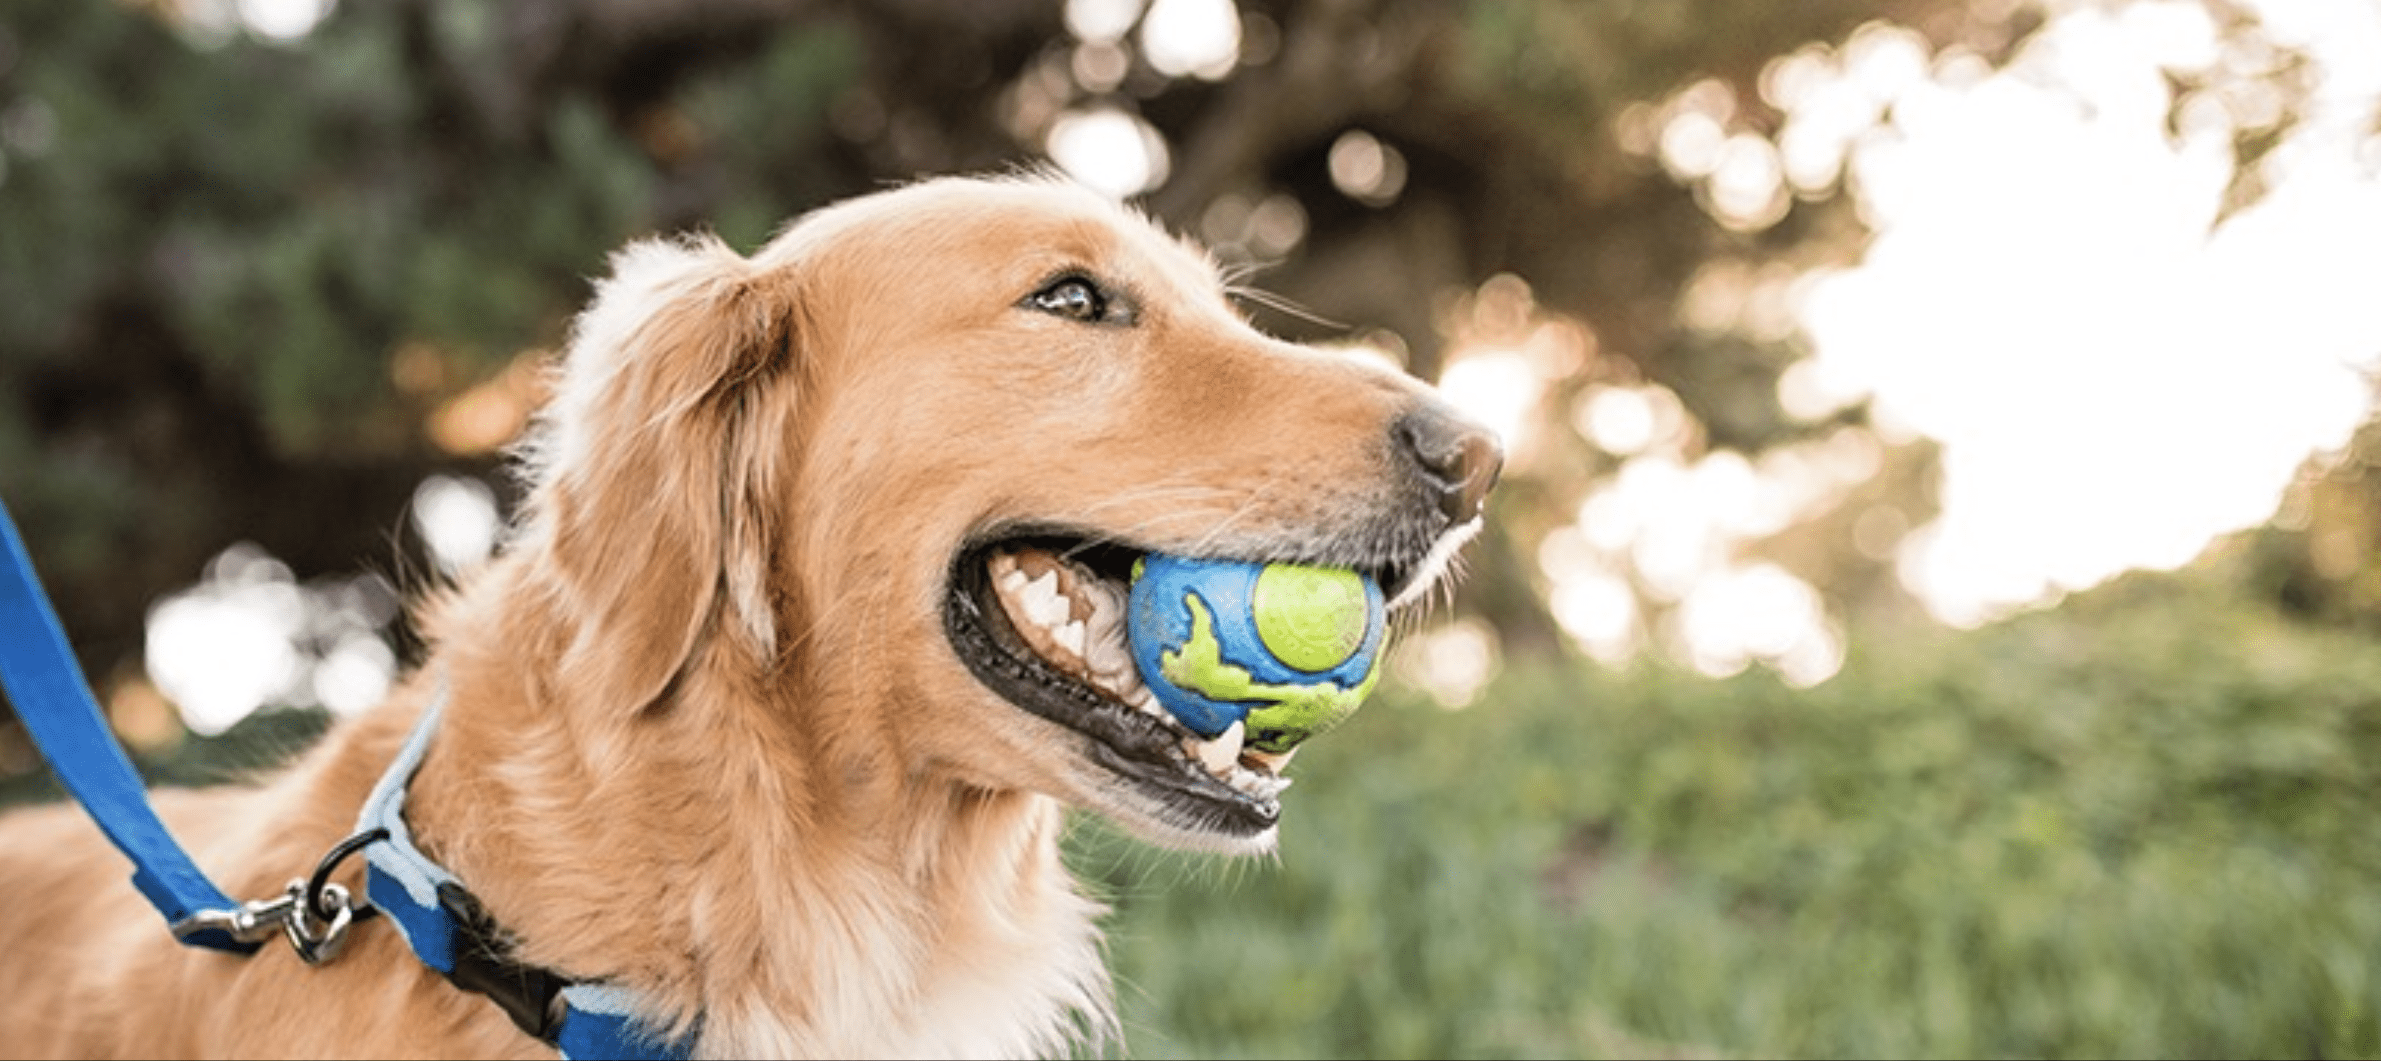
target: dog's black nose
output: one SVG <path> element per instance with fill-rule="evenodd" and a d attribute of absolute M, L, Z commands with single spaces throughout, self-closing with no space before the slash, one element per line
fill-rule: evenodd
<path fill-rule="evenodd" d="M 1437 401 L 1423 401 L 1398 419 L 1392 432 L 1401 452 L 1410 459 L 1420 479 L 1437 498 L 1441 509 L 1452 522 L 1462 523 L 1480 514 L 1486 495 L 1498 479 L 1504 459 L 1501 444 L 1489 430 L 1474 423 Z"/>

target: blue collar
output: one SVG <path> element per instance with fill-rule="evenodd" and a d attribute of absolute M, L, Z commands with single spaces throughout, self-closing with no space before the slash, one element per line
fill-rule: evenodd
<path fill-rule="evenodd" d="M 415 847 L 401 812 L 407 787 L 425 755 L 448 696 L 443 680 L 399 753 L 374 788 L 357 821 L 357 836 L 381 834 L 363 848 L 367 862 L 367 897 L 390 918 L 419 959 L 463 989 L 486 995 L 506 1012 L 522 1030 L 559 1048 L 566 1058 L 675 1059 L 688 1057 L 692 1042 L 667 1042 L 637 1025 L 630 1016 L 634 995 L 616 986 L 572 982 L 548 970 L 517 964 L 506 955 L 501 932 L 473 895 L 449 872 Z"/>
<path fill-rule="evenodd" d="M 208 879 L 166 830 L 149 803 L 145 786 L 109 731 L 5 505 L 0 504 L 0 680 L 20 720 L 65 787 L 135 865 L 134 883 L 184 944 L 249 955 L 275 933 L 285 933 L 309 965 L 333 960 L 352 920 L 383 910 L 419 958 L 459 987 L 490 997 L 526 1032 L 558 1048 L 565 1057 L 673 1061 L 690 1055 L 692 1041 L 666 1042 L 632 1019 L 634 995 L 613 985 L 574 983 L 548 970 L 520 965 L 508 958 L 501 931 L 451 873 L 419 852 L 401 815 L 405 792 L 430 743 L 447 696 L 444 682 L 362 809 L 356 836 L 336 847 L 310 880 L 293 881 L 285 896 L 237 904 Z M 361 844 L 366 854 L 368 906 L 350 908 L 344 890 L 325 882 L 334 864 Z"/>

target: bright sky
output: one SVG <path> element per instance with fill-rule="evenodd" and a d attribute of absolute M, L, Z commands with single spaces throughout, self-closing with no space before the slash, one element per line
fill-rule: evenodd
<path fill-rule="evenodd" d="M 2275 42 L 2307 52 L 2316 81 L 2301 122 L 2264 163 L 2265 197 L 2220 224 L 2235 122 L 2254 128 L 2280 112 L 2264 55 L 2223 47 L 2205 8 L 2191 0 L 2051 5 L 2047 27 L 2001 72 L 1972 55 L 1936 54 L 1918 33 L 1881 23 L 1779 58 L 1763 72 L 1761 94 L 1789 116 L 1773 139 L 1749 128 L 1729 87 L 1706 80 L 1622 119 L 1621 138 L 1656 158 L 1727 227 L 1754 231 L 1778 222 L 1797 194 L 1827 195 L 1842 177 L 1875 237 L 1855 267 L 1810 275 L 1715 261 L 1680 300 L 1682 324 L 1776 341 L 1801 328 L 1815 352 L 1781 379 L 1780 403 L 1811 420 L 1870 396 L 1882 435 L 1933 438 L 1942 452 L 1941 515 L 1904 537 L 1904 518 L 1859 521 L 1861 551 L 1897 560 L 1903 584 L 1944 622 L 1972 626 L 2136 568 L 2184 565 L 2219 535 L 2265 522 L 2308 458 L 2341 448 L 2370 411 L 2381 342 L 2381 4 L 2322 0 L 2250 0 Z M 1879 466 L 1879 436 L 1859 427 L 1759 456 L 1698 451 L 1675 394 L 1649 386 L 1591 389 L 1571 412 L 1580 435 L 1621 462 L 1618 473 L 1589 484 L 1575 522 L 1550 533 L 1538 551 L 1554 617 L 1590 655 L 1613 661 L 1653 648 L 1717 677 L 1760 663 L 1796 686 L 1827 680 L 1842 664 L 1844 634 L 1813 586 L 1751 554 L 1763 537 L 1838 504 Z M 1509 349 L 1459 341 L 1441 388 L 1527 449 L 1535 380 Z M 2229 87 L 2187 108 L 2169 136 L 2166 71 Z"/>
<path fill-rule="evenodd" d="M 2269 196 L 2211 231 L 2231 171 L 2229 115 L 2213 104 L 2188 112 L 2179 143 L 2164 134 L 2168 96 L 2160 70 L 2220 75 L 2225 62 L 2204 9 L 2183 1 L 2080 8 L 2059 15 L 2007 70 L 1981 78 L 1912 78 L 1892 94 L 1894 125 L 1856 141 L 1849 170 L 1876 239 L 1859 267 L 1816 280 L 1802 306 L 1821 386 L 1838 394 L 1873 393 L 1880 416 L 1943 444 L 1942 517 L 1913 536 L 1901 557 L 1904 582 L 1943 620 L 1968 625 L 2138 567 L 2170 568 L 2192 560 L 2214 536 L 2264 522 L 2309 454 L 2341 448 L 2372 405 L 2367 377 L 2381 352 L 2381 157 L 2368 132 L 2381 87 L 2381 5 L 2313 0 L 2250 0 L 2277 38 L 2308 50 L 2322 80 L 2307 119 L 2268 163 Z M 2243 110 L 2266 103 L 2244 91 Z"/>

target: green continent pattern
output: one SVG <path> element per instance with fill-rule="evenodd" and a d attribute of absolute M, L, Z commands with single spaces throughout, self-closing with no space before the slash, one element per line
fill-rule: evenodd
<path fill-rule="evenodd" d="M 1377 683 L 1382 669 L 1377 666 L 1352 690 L 1327 681 L 1306 685 L 1283 685 L 1258 682 L 1247 670 L 1224 661 L 1211 614 L 1203 599 L 1192 593 L 1184 598 L 1192 613 L 1192 633 L 1180 648 L 1161 651 L 1160 666 L 1164 677 L 1177 686 L 1216 701 L 1253 704 L 1245 720 L 1246 745 L 1273 753 L 1286 752 L 1304 740 L 1338 724 L 1355 711 Z"/>

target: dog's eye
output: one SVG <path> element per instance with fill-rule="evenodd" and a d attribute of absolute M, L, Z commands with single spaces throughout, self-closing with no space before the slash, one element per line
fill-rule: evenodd
<path fill-rule="evenodd" d="M 1035 310 L 1066 319 L 1086 323 L 1099 323 L 1111 320 L 1111 298 L 1093 282 L 1083 277 L 1069 276 L 1054 281 L 1028 297 L 1028 304 Z"/>

